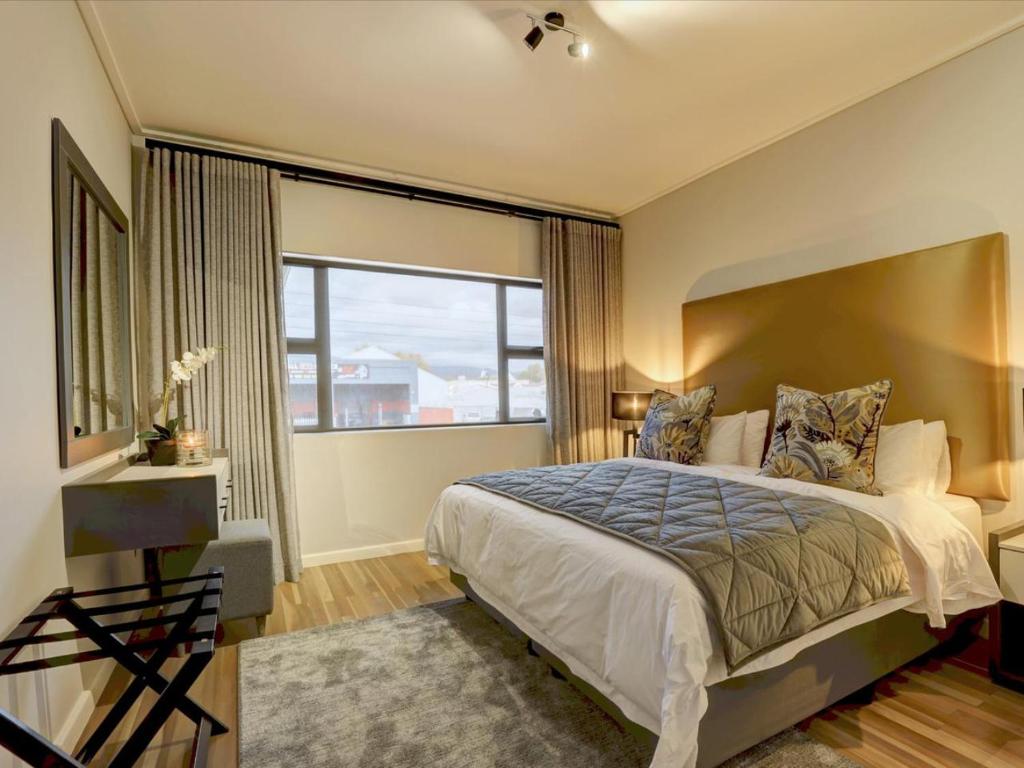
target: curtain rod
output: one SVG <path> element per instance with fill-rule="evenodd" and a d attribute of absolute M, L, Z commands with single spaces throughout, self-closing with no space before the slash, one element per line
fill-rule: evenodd
<path fill-rule="evenodd" d="M 620 224 L 609 220 L 496 200 L 337 171 L 316 168 L 298 164 L 193 146 L 159 139 L 145 138 L 145 147 L 152 149 L 164 149 L 245 162 L 257 162 L 280 172 L 283 178 L 392 196 L 479 211 L 539 221 L 545 218 L 555 218 L 589 223 L 618 229 Z"/>

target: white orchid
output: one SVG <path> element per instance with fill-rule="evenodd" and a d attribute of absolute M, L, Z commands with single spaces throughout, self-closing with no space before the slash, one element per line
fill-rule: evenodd
<path fill-rule="evenodd" d="M 161 407 L 163 425 L 154 425 L 155 431 L 144 432 L 139 434 L 140 439 L 172 438 L 184 419 L 180 417 L 168 421 L 169 409 L 171 396 L 178 385 L 191 382 L 194 375 L 206 365 L 215 359 L 218 348 L 213 346 L 200 347 L 193 351 L 184 351 L 181 360 L 174 360 L 169 363 L 169 373 L 165 381 Z"/>
<path fill-rule="evenodd" d="M 177 372 L 180 377 L 175 379 L 181 381 L 186 381 L 190 380 L 190 375 L 198 371 L 215 358 L 216 352 L 216 347 L 201 347 L 193 351 L 188 351 L 184 352 L 180 361 L 172 361 L 170 365 L 173 376 Z"/>
<path fill-rule="evenodd" d="M 187 382 L 191 380 L 193 369 L 189 368 L 187 362 L 183 361 L 172 361 L 170 365 L 170 379 L 178 383 Z"/>

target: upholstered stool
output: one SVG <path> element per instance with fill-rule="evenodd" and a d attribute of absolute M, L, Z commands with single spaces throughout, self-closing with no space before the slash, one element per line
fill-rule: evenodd
<path fill-rule="evenodd" d="M 273 610 L 273 592 L 274 588 L 272 542 L 267 520 L 227 520 L 221 524 L 218 539 L 199 545 L 160 549 L 160 574 L 164 579 L 206 573 L 209 567 L 224 567 L 224 584 L 220 615 L 222 621 L 246 618 L 255 618 L 259 634 L 263 634 L 266 618 Z"/>

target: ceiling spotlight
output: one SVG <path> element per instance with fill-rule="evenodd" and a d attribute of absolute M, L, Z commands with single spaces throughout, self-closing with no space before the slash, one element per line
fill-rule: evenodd
<path fill-rule="evenodd" d="M 536 49 L 541 42 L 544 36 L 543 32 L 539 26 L 533 26 L 524 38 L 524 42 L 531 51 Z"/>
<path fill-rule="evenodd" d="M 575 58 L 588 58 L 590 53 L 590 46 L 583 38 L 583 34 L 578 30 L 569 28 L 565 24 L 565 19 L 562 13 L 553 11 L 545 14 L 543 18 L 528 14 L 527 15 L 533 26 L 524 38 L 524 42 L 531 51 L 535 50 L 543 40 L 544 32 L 541 28 L 542 24 L 547 30 L 556 32 L 560 31 L 572 35 L 573 41 L 568 47 L 568 53 Z"/>
<path fill-rule="evenodd" d="M 578 58 L 588 58 L 590 53 L 590 45 L 585 41 L 580 41 L 578 38 L 574 37 L 574 41 L 568 47 L 568 52 L 570 56 Z"/>
<path fill-rule="evenodd" d="M 544 17 L 545 24 L 550 31 L 556 31 L 565 27 L 565 22 L 564 15 L 559 12 L 548 12 Z"/>

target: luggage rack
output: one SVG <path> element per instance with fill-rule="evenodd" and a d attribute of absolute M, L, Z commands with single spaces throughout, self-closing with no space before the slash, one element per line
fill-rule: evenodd
<path fill-rule="evenodd" d="M 193 768 L 206 766 L 209 738 L 229 731 L 225 725 L 186 695 L 213 655 L 223 584 L 223 568 L 210 568 L 205 575 L 79 592 L 68 586 L 54 591 L 0 643 L 0 677 L 112 657 L 135 677 L 77 753 L 73 757 L 6 711 L 0 708 L 0 745 L 34 768 L 82 768 L 90 764 L 141 695 L 149 688 L 158 694 L 156 701 L 109 763 L 109 768 L 128 768 L 134 765 L 172 713 L 177 710 L 196 724 L 189 765 Z M 46 658 L 15 661 L 22 649 L 75 640 L 91 640 L 95 649 Z M 79 602 L 86 598 L 109 597 L 171 586 L 200 588 L 168 596 L 162 594 L 143 599 L 86 607 Z M 168 680 L 159 670 L 175 652 L 186 657 L 177 673 Z M 141 618 L 102 625 L 95 617 L 142 611 Z M 75 629 L 41 634 L 47 622 L 62 620 L 68 622 Z M 184 608 L 174 613 L 166 612 L 182 603 Z M 117 636 L 126 632 L 127 641 Z"/>

